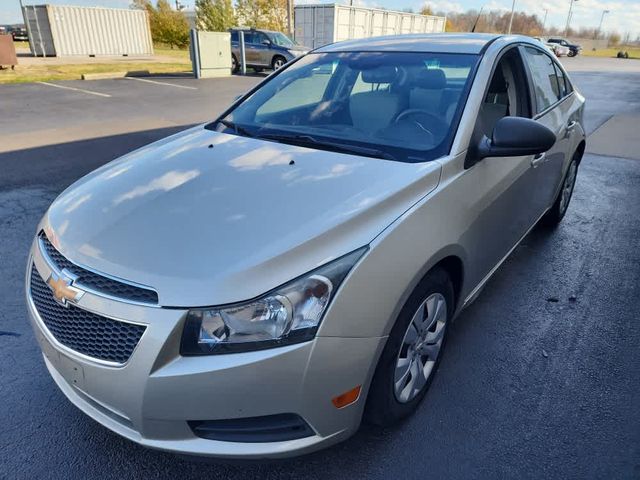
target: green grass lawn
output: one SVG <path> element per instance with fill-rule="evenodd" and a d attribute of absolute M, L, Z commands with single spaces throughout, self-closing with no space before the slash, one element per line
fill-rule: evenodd
<path fill-rule="evenodd" d="M 619 51 L 625 51 L 629 53 L 629 58 L 640 59 L 640 47 L 611 47 L 613 48 L 599 49 L 594 51 L 592 50 L 584 50 L 580 53 L 585 56 L 608 57 L 615 57 Z"/>
<path fill-rule="evenodd" d="M 0 84 L 15 83 L 21 83 L 41 81 L 69 80 L 80 79 L 82 74 L 130 71 L 148 71 L 152 74 L 187 72 L 191 72 L 191 65 L 183 63 L 170 63 L 143 62 L 137 63 L 118 64 L 114 63 L 79 64 L 60 65 L 16 66 L 16 70 L 0 70 Z"/>
<path fill-rule="evenodd" d="M 86 63 L 72 63 L 66 64 L 57 62 L 53 63 L 31 61 L 27 64 L 19 58 L 15 70 L 6 69 L 0 71 L 0 84 L 80 79 L 82 74 L 131 71 L 148 71 L 152 74 L 191 72 L 191 66 L 188 49 L 172 49 L 162 45 L 153 47 L 156 57 L 161 57 L 162 61 L 153 58 L 128 61 L 124 61 L 120 58 L 99 60 L 93 59 Z M 16 42 L 17 48 L 28 48 L 28 42 Z"/>
<path fill-rule="evenodd" d="M 29 42 L 14 42 L 14 45 L 16 49 L 29 49 Z"/>
<path fill-rule="evenodd" d="M 163 44 L 154 44 L 154 52 L 156 55 L 160 55 L 188 61 L 190 61 L 189 48 L 180 49 L 176 48 L 177 47 L 171 48 Z"/>

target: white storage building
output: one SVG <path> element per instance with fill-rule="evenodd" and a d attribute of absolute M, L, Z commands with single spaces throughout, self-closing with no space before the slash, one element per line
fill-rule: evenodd
<path fill-rule="evenodd" d="M 153 48 L 147 12 L 143 10 L 91 7 L 47 5 L 28 5 L 23 7 L 23 14 L 28 32 L 31 51 L 35 56 L 64 56 L 77 55 L 90 56 L 113 55 L 153 55 Z"/>
<path fill-rule="evenodd" d="M 436 16 L 428 16 L 411 13 L 378 9 L 331 4 L 316 4 L 312 5 L 295 5 L 295 40 L 299 43 L 308 47 L 315 48 L 338 41 L 384 35 L 394 35 L 414 33 L 424 33 L 445 32 L 446 17 Z"/>

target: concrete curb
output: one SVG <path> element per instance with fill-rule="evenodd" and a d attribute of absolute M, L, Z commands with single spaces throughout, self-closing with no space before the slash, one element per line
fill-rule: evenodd
<path fill-rule="evenodd" d="M 150 72 L 147 70 L 143 70 L 139 71 L 126 71 L 114 72 L 92 73 L 82 74 L 81 77 L 82 80 L 93 80 L 112 79 L 128 77 L 141 76 L 149 76 Z"/>

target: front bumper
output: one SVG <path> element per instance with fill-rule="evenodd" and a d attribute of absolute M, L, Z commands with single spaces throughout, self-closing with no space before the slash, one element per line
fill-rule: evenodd
<path fill-rule="evenodd" d="M 146 325 L 146 330 L 129 360 L 122 366 L 104 365 L 59 344 L 40 317 L 30 296 L 29 274 L 27 276 L 27 301 L 29 316 L 48 369 L 56 383 L 70 401 L 95 420 L 118 434 L 145 446 L 183 454 L 233 458 L 274 458 L 298 455 L 316 450 L 345 439 L 356 431 L 360 423 L 368 386 L 378 356 L 384 345 L 384 338 L 353 338 L 319 337 L 309 342 L 261 351 L 209 356 L 183 357 L 179 355 L 179 344 L 186 310 L 161 308 L 129 304 L 86 292 L 78 302 L 77 307 L 105 316 Z M 313 435 L 286 441 L 252 443 L 211 440 L 197 437 L 186 422 L 269 416 L 283 413 L 299 415 L 312 429 Z M 361 384 L 361 397 L 354 403 L 339 410 L 332 404 L 331 399 Z M 51 272 L 34 242 L 31 262 L 45 280 Z"/>

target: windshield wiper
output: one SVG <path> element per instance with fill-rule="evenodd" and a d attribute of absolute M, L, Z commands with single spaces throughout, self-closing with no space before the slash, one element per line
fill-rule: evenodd
<path fill-rule="evenodd" d="M 320 140 L 310 135 L 304 134 L 261 134 L 258 138 L 277 141 L 282 143 L 286 143 L 299 146 L 309 146 L 321 148 L 321 149 L 370 157 L 392 160 L 397 160 L 394 156 L 387 152 L 378 149 L 326 140 Z"/>
<path fill-rule="evenodd" d="M 235 130 L 236 134 L 237 134 L 248 137 L 255 137 L 255 135 L 247 130 L 247 129 L 243 127 L 238 125 L 231 121 L 223 119 L 221 119 L 216 122 L 221 124 L 230 129 Z"/>

